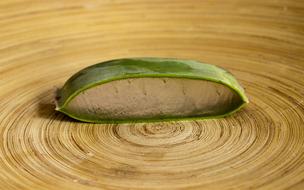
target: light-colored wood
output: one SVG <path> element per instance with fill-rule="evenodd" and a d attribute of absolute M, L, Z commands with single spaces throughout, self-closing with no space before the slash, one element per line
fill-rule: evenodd
<path fill-rule="evenodd" d="M 122 1 L 116 0 L 95 1 L 79 0 L 0 0 L 0 189 L 9 190 L 82 189 L 214 189 L 304 189 L 304 8 L 304 1 L 300 0 L 177 0 L 173 1 L 155 0 L 151 1 L 135 0 Z M 56 87 L 60 87 L 74 72 L 89 65 L 108 59 L 143 56 L 172 57 L 194 59 L 223 67 L 232 72 L 245 88 L 251 102 L 245 109 L 226 119 L 187 122 L 111 125 L 89 124 L 77 122 L 55 112 L 52 98 Z"/>

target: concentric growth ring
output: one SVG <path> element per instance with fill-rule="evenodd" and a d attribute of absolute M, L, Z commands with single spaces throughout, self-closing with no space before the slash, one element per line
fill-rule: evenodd
<path fill-rule="evenodd" d="M 1 145 L 1 178 L 6 179 L 1 181 L 1 185 L 14 188 L 18 186 L 29 188 L 36 186 L 42 189 L 58 186 L 80 186 L 84 188 L 106 187 L 110 189 L 129 188 L 188 188 L 199 189 L 203 187 L 208 188 L 228 188 L 291 187 L 300 183 L 303 178 L 304 160 L 303 155 L 304 133 L 303 127 L 304 115 L 304 105 L 300 98 L 304 82 L 295 80 L 301 75 L 301 71 L 285 70 L 289 74 L 282 77 L 278 74 L 262 74 L 258 69 L 254 72 L 242 68 L 235 69 L 231 67 L 231 71 L 240 77 L 241 83 L 245 86 L 251 102 L 245 109 L 228 118 L 211 120 L 157 123 L 111 124 L 106 125 L 81 123 L 70 119 L 59 113 L 54 112 L 52 103 L 52 91 L 46 83 L 36 88 L 28 89 L 22 87 L 14 90 L 22 92 L 2 99 L 1 126 L 1 135 L 3 139 Z M 41 89 L 45 89 L 44 94 L 39 94 Z M 13 98 L 16 102 L 12 103 Z"/>

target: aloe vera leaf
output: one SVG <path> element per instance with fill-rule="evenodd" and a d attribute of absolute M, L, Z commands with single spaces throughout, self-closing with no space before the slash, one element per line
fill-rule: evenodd
<path fill-rule="evenodd" d="M 86 68 L 78 72 L 70 78 L 58 92 L 56 102 L 56 109 L 75 119 L 88 122 L 103 123 L 138 122 L 197 119 L 223 117 L 233 113 L 240 109 L 249 102 L 244 90 L 231 73 L 216 66 L 195 61 L 189 60 L 182 60 L 166 58 L 127 58 L 108 61 L 96 64 Z"/>

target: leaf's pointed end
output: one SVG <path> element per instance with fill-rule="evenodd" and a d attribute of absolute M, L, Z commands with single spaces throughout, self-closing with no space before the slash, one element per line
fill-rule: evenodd
<path fill-rule="evenodd" d="M 60 94 L 60 89 L 58 88 L 56 88 L 55 93 L 55 99 L 54 97 L 55 101 L 55 109 L 56 111 L 60 111 L 61 109 L 61 107 L 59 105 L 59 101 L 61 97 Z"/>
<path fill-rule="evenodd" d="M 60 111 L 61 110 L 60 106 L 59 108 L 56 102 L 55 103 L 56 107 L 55 108 L 56 111 Z"/>
<path fill-rule="evenodd" d="M 245 97 L 242 98 L 244 104 L 248 104 L 250 102 L 248 98 L 248 97 L 243 98 Z"/>
<path fill-rule="evenodd" d="M 248 97 L 244 94 L 243 98 L 242 96 L 242 101 L 243 101 L 240 105 L 240 107 L 236 110 L 239 110 L 247 106 L 248 106 L 249 102 L 250 102 Z"/>
<path fill-rule="evenodd" d="M 244 91 L 245 96 L 244 100 L 245 104 L 248 104 L 250 101 L 248 97 L 245 93 Z"/>

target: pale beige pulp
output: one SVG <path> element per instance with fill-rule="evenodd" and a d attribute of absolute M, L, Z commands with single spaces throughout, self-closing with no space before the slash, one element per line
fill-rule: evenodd
<path fill-rule="evenodd" d="M 69 104 L 67 108 L 75 113 L 80 114 L 94 115 L 100 118 L 109 119 L 146 118 L 160 118 L 169 116 L 174 117 L 212 115 L 221 114 L 231 109 L 241 101 L 240 97 L 234 92 L 224 85 L 213 82 L 202 80 L 175 78 L 131 78 L 133 79 L 118 80 L 103 84 L 84 91 L 73 99 Z"/>

